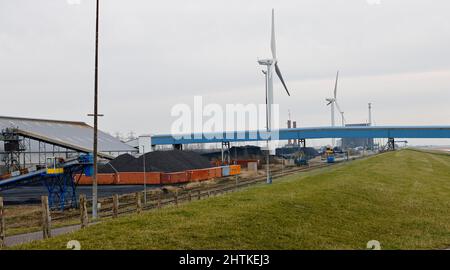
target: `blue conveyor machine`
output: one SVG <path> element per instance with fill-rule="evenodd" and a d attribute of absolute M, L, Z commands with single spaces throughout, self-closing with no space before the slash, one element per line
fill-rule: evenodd
<path fill-rule="evenodd" d="M 0 180 L 0 191 L 36 183 L 43 183 L 48 191 L 49 206 L 54 209 L 57 208 L 63 210 L 68 207 L 77 207 L 77 197 L 76 188 L 79 178 L 75 179 L 77 175 L 85 174 L 88 176 L 92 175 L 93 169 L 93 156 L 90 154 L 85 154 L 73 159 L 56 163 L 53 158 L 52 162 L 47 162 L 47 166 L 46 168 L 30 172 L 3 180 Z"/>

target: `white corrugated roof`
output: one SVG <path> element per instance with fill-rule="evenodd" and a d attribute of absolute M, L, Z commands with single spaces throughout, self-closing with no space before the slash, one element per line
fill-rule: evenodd
<path fill-rule="evenodd" d="M 93 128 L 85 123 L 84 122 L 66 121 L 39 119 L 14 117 L 0 116 L 0 131 L 6 128 L 16 128 L 23 133 L 31 137 L 39 138 L 60 144 L 69 148 L 82 149 L 92 151 L 93 145 Z M 134 152 L 136 149 L 124 143 L 118 139 L 106 133 L 99 130 L 98 135 L 98 148 L 99 152 Z"/>

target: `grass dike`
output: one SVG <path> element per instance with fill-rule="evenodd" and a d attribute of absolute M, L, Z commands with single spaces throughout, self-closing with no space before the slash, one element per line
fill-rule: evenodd
<path fill-rule="evenodd" d="M 14 247 L 16 249 L 65 249 L 68 240 L 79 240 L 82 249 L 366 249 L 367 241 L 378 240 L 382 249 L 442 249 L 450 246 L 450 216 L 448 212 L 450 205 L 450 156 L 410 150 L 402 150 L 382 154 L 361 160 L 305 173 L 299 173 L 276 179 L 272 185 L 260 184 L 241 191 L 173 207 L 127 216 L 97 224 L 80 231 L 46 240 L 34 242 Z"/>

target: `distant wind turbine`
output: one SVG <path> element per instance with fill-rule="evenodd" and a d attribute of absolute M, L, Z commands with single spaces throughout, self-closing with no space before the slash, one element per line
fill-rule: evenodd
<path fill-rule="evenodd" d="M 345 126 L 345 122 L 344 113 L 340 108 L 340 107 L 337 101 L 337 87 L 338 83 L 339 71 L 337 71 L 334 89 L 333 96 L 332 98 L 326 98 L 327 103 L 328 101 L 327 106 L 331 105 L 330 106 L 331 112 L 331 126 L 334 127 L 335 125 L 335 105 L 338 110 L 338 112 L 341 114 L 342 126 Z M 332 146 L 336 145 L 335 144 L 335 140 L 333 137 L 332 142 Z"/>

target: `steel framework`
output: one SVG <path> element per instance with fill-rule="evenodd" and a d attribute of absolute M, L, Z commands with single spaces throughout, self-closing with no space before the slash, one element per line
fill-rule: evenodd
<path fill-rule="evenodd" d="M 49 174 L 45 168 L 0 181 L 0 191 L 39 182 L 43 183 L 47 190 L 49 199 L 49 206 L 53 209 L 58 209 L 63 210 L 68 207 L 77 207 L 77 198 L 76 187 L 82 173 L 86 175 L 92 175 L 92 166 L 93 160 L 92 155 L 88 154 L 89 155 L 81 155 L 77 158 L 66 162 L 62 165 L 64 172 L 59 174 Z M 79 175 L 78 179 L 75 177 Z"/>

